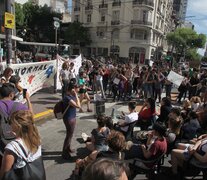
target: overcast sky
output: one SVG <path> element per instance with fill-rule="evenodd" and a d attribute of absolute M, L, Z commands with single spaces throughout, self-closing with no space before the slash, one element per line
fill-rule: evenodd
<path fill-rule="evenodd" d="M 192 22 L 195 26 L 195 30 L 199 33 L 202 33 L 207 35 L 207 0 L 188 0 L 188 3 L 187 16 L 196 16 L 193 18 L 186 18 L 186 20 L 188 20 Z M 203 56 L 203 54 L 205 50 L 203 49 L 199 50 L 199 54 L 200 52 Z"/>

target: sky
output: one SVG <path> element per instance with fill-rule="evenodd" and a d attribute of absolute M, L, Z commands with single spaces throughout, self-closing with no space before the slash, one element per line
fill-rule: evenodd
<path fill-rule="evenodd" d="M 207 0 L 188 0 L 188 6 L 186 18 L 186 20 L 191 21 L 195 26 L 195 31 L 198 33 L 202 33 L 207 35 Z M 202 56 L 204 53 L 205 49 L 199 49 L 199 52 Z M 187 18 L 189 16 L 196 16 L 192 18 Z"/>

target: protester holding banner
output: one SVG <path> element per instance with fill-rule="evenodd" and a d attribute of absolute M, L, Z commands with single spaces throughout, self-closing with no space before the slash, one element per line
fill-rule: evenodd
<path fill-rule="evenodd" d="M 64 98 L 66 94 L 67 88 L 69 81 L 70 76 L 69 65 L 68 61 L 65 61 L 62 65 L 62 69 L 60 71 L 59 79 L 61 83 L 62 87 L 62 98 Z"/>

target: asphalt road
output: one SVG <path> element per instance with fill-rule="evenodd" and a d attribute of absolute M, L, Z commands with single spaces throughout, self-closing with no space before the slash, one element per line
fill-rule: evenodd
<path fill-rule="evenodd" d="M 71 159 L 72 160 L 63 160 L 61 157 L 61 152 L 63 143 L 65 136 L 66 131 L 62 120 L 53 119 L 44 121 L 40 124 L 38 124 L 38 128 L 42 138 L 43 158 L 46 171 L 47 179 L 50 180 L 64 180 L 69 178 L 73 171 L 75 166 L 75 160 L 78 158 L 82 158 L 89 154 L 81 138 L 81 133 L 84 132 L 90 135 L 91 130 L 96 127 L 96 120 L 94 117 L 94 113 L 77 113 L 77 122 L 75 131 L 74 136 L 72 142 L 72 148 L 77 150 L 76 151 Z M 116 114 L 120 114 L 121 111 L 128 112 L 127 103 L 106 103 L 106 115 L 110 115 L 113 107 L 116 109 Z M 134 179 L 146 179 L 145 175 L 139 175 Z M 168 159 L 166 159 L 165 165 L 169 166 Z M 166 179 L 166 177 L 158 177 L 155 179 Z"/>

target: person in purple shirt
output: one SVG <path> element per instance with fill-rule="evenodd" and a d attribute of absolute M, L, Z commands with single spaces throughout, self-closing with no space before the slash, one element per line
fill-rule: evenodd
<path fill-rule="evenodd" d="M 12 111 L 13 105 L 14 105 L 15 95 L 15 86 L 11 83 L 4 83 L 0 89 L 0 97 L 1 95 L 0 104 L 0 110 L 4 112 L 10 116 Z M 30 110 L 33 114 L 32 106 L 30 100 L 28 92 L 26 95 L 27 106 L 21 103 L 17 102 L 15 102 L 16 103 L 15 107 L 15 111 L 24 110 Z"/>
<path fill-rule="evenodd" d="M 23 104 L 18 102 L 14 102 L 15 98 L 15 85 L 14 85 L 11 83 L 4 83 L 0 89 L 0 97 L 1 95 L 0 104 L 0 117 L 5 116 L 4 114 L 7 114 L 9 118 L 14 112 L 21 110 L 30 110 L 33 114 L 32 106 L 30 100 L 28 92 L 26 95 L 27 106 Z M 3 152 L 4 152 L 4 148 L 6 144 L 3 141 L 0 136 L 0 151 Z M 1 126 L 0 128 L 0 132 L 2 132 Z M 0 118 L 0 121 L 2 121 L 2 118 Z"/>

